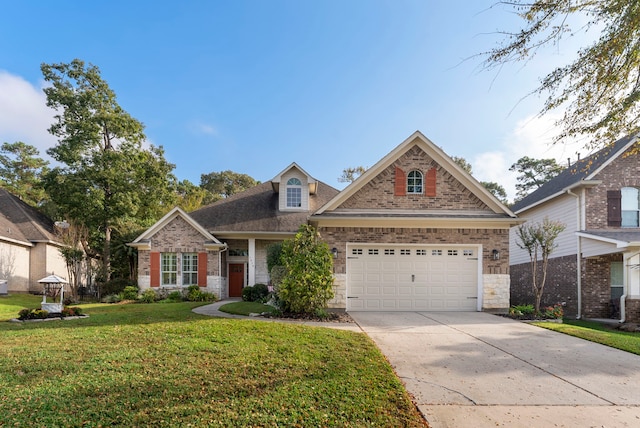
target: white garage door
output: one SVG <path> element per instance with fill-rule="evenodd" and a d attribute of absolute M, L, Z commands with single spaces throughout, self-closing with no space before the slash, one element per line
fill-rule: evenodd
<path fill-rule="evenodd" d="M 347 249 L 347 310 L 356 311 L 476 311 L 478 302 L 479 246 L 417 246 L 392 244 L 348 244 Z"/>

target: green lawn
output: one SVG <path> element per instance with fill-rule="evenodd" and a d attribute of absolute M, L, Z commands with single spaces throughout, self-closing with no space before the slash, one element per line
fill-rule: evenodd
<path fill-rule="evenodd" d="M 248 316 L 252 313 L 261 313 L 266 312 L 273 313 L 276 309 L 272 306 L 271 306 L 256 302 L 250 302 L 243 301 L 239 302 L 228 303 L 223 305 L 219 308 L 220 311 L 225 312 L 231 314 Z"/>
<path fill-rule="evenodd" d="M 279 323 L 209 318 L 190 312 L 198 303 L 116 305 L 97 304 L 83 305 L 84 312 L 91 316 L 85 319 L 31 323 L 0 322 L 0 425 L 13 426 L 399 426 L 423 426 L 423 421 L 385 359 L 365 334 Z M 0 299 L 0 319 L 14 318 L 20 308 L 37 306 L 39 299 L 23 300 L 23 296 Z"/>
<path fill-rule="evenodd" d="M 534 324 L 541 327 L 556 331 L 619 349 L 636 354 L 640 355 L 640 334 L 620 331 L 596 322 L 577 320 L 564 320 L 562 324 L 540 322 Z"/>

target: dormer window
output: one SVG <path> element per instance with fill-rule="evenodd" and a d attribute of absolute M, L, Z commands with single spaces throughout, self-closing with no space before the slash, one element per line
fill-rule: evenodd
<path fill-rule="evenodd" d="M 413 170 L 408 173 L 407 178 L 407 194 L 423 194 L 423 173 L 417 170 Z"/>
<path fill-rule="evenodd" d="M 287 208 L 300 208 L 302 205 L 302 182 L 297 178 L 291 178 L 287 181 L 286 194 L 286 204 Z"/>

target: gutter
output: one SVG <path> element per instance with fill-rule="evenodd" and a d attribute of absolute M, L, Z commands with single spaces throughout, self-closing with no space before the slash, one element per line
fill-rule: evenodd
<path fill-rule="evenodd" d="M 579 235 L 576 237 L 577 241 L 577 252 L 576 256 L 577 270 L 576 276 L 577 292 L 577 314 L 576 319 L 582 319 L 582 314 L 581 310 L 582 308 L 582 300 L 581 263 L 581 257 L 582 251 L 581 242 L 581 238 Z M 581 197 L 577 194 L 573 193 L 572 189 L 568 188 L 566 191 L 567 194 L 576 198 L 577 229 L 578 230 L 582 230 L 582 220 L 580 202 Z M 622 307 L 621 312 L 622 314 Z"/>

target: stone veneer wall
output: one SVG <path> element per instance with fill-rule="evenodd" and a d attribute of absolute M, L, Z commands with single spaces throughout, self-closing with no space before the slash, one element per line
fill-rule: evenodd
<path fill-rule="evenodd" d="M 443 245 L 450 244 L 467 244 L 482 245 L 483 250 L 482 259 L 482 267 L 484 287 L 483 302 L 483 308 L 490 310 L 504 310 L 508 308 L 509 302 L 509 233 L 507 229 L 483 229 L 389 228 L 351 228 L 321 227 L 319 231 L 322 238 L 331 248 L 338 248 L 338 256 L 334 261 L 334 287 L 335 297 L 330 303 L 331 308 L 346 308 L 346 244 L 359 242 L 366 243 L 397 243 Z M 499 250 L 501 255 L 499 260 L 493 260 L 492 253 L 493 248 Z"/>
<path fill-rule="evenodd" d="M 180 283 L 181 263 L 180 253 L 207 253 L 207 287 L 204 287 L 205 291 L 212 292 L 219 298 L 228 298 L 228 290 L 226 279 L 220 274 L 219 257 L 219 251 L 204 250 L 205 238 L 181 217 L 177 217 L 151 237 L 151 250 L 138 250 L 138 287 L 142 290 L 150 287 L 150 252 L 178 253 L 178 279 Z M 158 288 L 159 292 L 170 291 L 183 288 L 178 286 L 162 286 Z"/>

